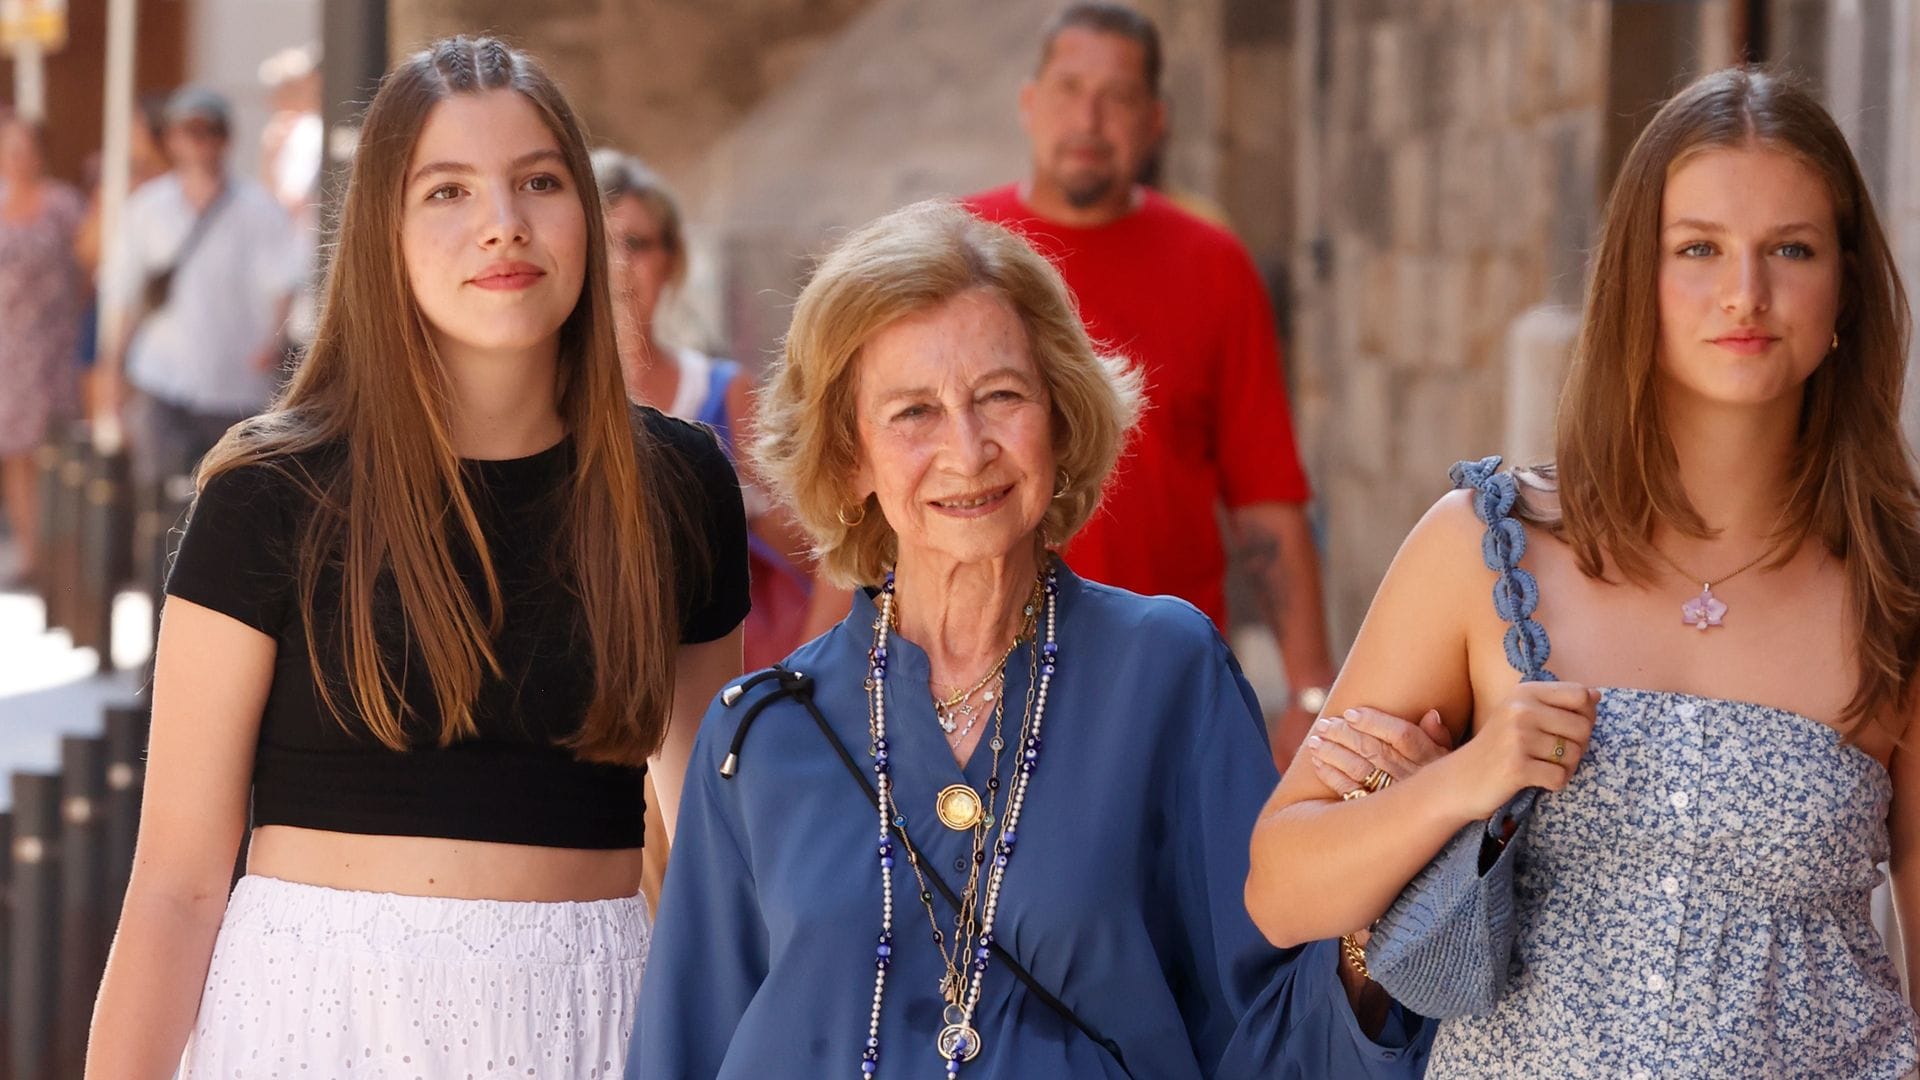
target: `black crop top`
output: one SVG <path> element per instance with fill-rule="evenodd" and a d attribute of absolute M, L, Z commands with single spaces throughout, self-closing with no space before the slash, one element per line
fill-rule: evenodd
<path fill-rule="evenodd" d="M 494 647 L 506 677 L 484 681 L 473 712 L 479 736 L 438 748 L 439 711 L 417 661 L 402 683 L 413 749 L 396 753 L 363 729 L 350 731 L 322 707 L 312 676 L 293 560 L 312 503 L 291 473 L 324 471 L 340 451 L 244 467 L 215 477 L 197 499 L 167 583 L 167 593 L 231 616 L 275 638 L 279 650 L 260 730 L 253 775 L 253 825 L 279 824 L 352 833 L 439 837 L 587 849 L 633 848 L 643 845 L 643 768 L 580 762 L 559 741 L 577 730 L 592 694 L 592 661 L 579 606 L 554 560 L 554 497 L 563 491 L 574 459 L 571 440 L 528 458 L 466 462 L 466 477 L 503 592 L 505 625 Z M 711 573 L 696 581 L 683 550 L 673 560 L 684 644 L 717 640 L 741 623 L 748 609 L 746 525 L 736 474 L 710 430 L 638 408 L 635 424 L 695 487 L 686 497 L 711 558 Z M 337 569 L 320 577 L 313 606 L 324 647 L 339 624 L 340 582 Z M 376 609 L 381 638 L 400 640 L 397 609 Z M 476 562 L 455 553 L 476 601 L 484 596 Z M 333 684 L 335 700 L 352 709 L 342 682 Z M 333 677 L 341 670 L 337 658 L 323 665 Z"/>

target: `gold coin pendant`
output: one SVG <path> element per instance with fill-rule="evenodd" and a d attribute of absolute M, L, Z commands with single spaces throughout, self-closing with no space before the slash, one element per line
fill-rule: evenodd
<path fill-rule="evenodd" d="M 954 784 L 940 791 L 936 801 L 936 813 L 941 823 L 952 830 L 965 831 L 973 829 L 984 818 L 984 809 L 980 795 L 968 784 Z"/>

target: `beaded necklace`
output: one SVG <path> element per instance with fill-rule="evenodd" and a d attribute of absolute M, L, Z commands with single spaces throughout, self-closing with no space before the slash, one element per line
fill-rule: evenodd
<path fill-rule="evenodd" d="M 936 1046 L 946 1062 L 946 1077 L 958 1077 L 962 1063 L 976 1057 L 982 1042 L 972 1023 L 989 961 L 1002 881 L 1017 842 L 1017 826 L 1042 745 L 1040 732 L 1050 686 L 1058 664 L 1057 625 L 1058 584 L 1056 567 L 1049 560 L 1044 569 L 1046 638 L 1036 651 L 1038 680 L 1029 684 L 1030 704 L 1022 726 L 1022 745 L 987 880 L 965 998 L 954 1002 L 947 979 L 943 977 L 943 997 L 948 1000 Z M 887 640 L 891 628 L 895 586 L 891 571 L 883 583 L 868 676 L 870 755 L 874 760 L 879 823 L 877 850 L 882 886 L 882 924 L 875 955 L 875 978 L 868 1036 L 861 1056 L 860 1073 L 864 1079 L 877 1076 L 881 1049 L 879 1035 L 887 971 L 891 967 L 894 836 L 899 835 L 917 877 L 921 874 L 906 835 L 906 818 L 894 801 L 886 727 Z M 922 881 L 921 898 L 932 918 L 931 898 Z"/>

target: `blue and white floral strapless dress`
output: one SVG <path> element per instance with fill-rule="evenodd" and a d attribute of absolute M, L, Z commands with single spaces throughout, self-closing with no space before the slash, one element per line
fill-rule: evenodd
<path fill-rule="evenodd" d="M 1773 708 L 1677 693 L 1614 689 L 1601 700 L 1590 750 L 1567 789 L 1540 799 L 1516 867 L 1517 970 L 1508 994 L 1488 1016 L 1443 1022 L 1432 1050 L 1428 1078 L 1721 1078 L 1897 1080 L 1919 1062 L 1914 1016 L 1868 908 L 1887 854 L 1891 779 L 1878 762 L 1811 718 Z"/>

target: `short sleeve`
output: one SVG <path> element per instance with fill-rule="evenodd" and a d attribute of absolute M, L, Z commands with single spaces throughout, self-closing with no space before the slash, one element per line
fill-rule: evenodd
<path fill-rule="evenodd" d="M 1301 503 L 1310 498 L 1309 484 L 1299 459 L 1284 380 L 1279 342 L 1269 299 L 1249 257 L 1235 244 L 1232 250 L 1219 256 L 1223 275 L 1220 352 L 1216 395 L 1218 456 L 1223 476 L 1223 500 L 1230 509 L 1265 502 Z"/>
<path fill-rule="evenodd" d="M 749 610 L 748 531 L 739 479 L 716 435 L 708 428 L 678 420 L 650 409 L 641 409 L 647 429 L 654 434 L 656 444 L 676 455 L 687 484 L 682 505 L 689 528 L 684 530 L 682 543 L 696 545 L 697 550 L 678 549 L 674 563 L 677 591 L 681 612 L 681 644 L 696 644 L 719 640 L 743 622 Z"/>
<path fill-rule="evenodd" d="M 185 531 L 167 578 L 166 593 L 226 615 L 270 636 L 277 636 L 290 612 L 294 581 L 290 502 L 294 482 L 274 464 L 253 464 L 218 474 L 209 481 L 191 506 Z"/>

